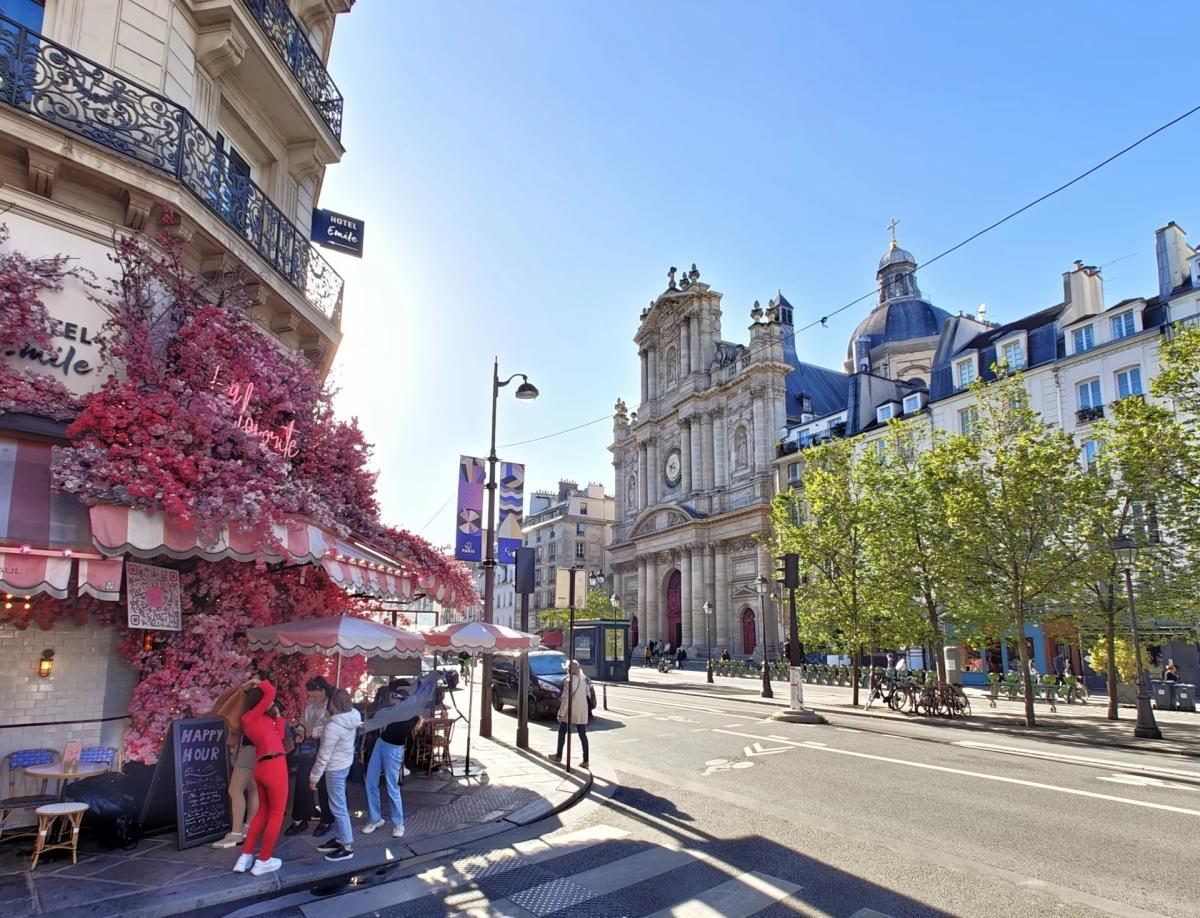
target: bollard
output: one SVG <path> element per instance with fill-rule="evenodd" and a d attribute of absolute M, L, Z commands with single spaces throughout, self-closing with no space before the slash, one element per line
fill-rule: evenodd
<path fill-rule="evenodd" d="M 602 685 L 603 705 L 604 710 L 608 711 L 607 692 L 607 685 L 606 683 Z"/>

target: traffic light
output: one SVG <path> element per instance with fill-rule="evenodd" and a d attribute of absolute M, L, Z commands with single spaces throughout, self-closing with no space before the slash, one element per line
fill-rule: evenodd
<path fill-rule="evenodd" d="M 799 556 L 794 553 L 789 553 L 776 558 L 779 565 L 776 571 L 778 581 L 787 589 L 797 589 L 801 584 L 799 570 Z"/>

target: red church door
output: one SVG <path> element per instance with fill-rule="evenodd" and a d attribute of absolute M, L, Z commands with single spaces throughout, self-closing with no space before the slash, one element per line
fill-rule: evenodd
<path fill-rule="evenodd" d="M 756 648 L 756 636 L 755 615 L 753 611 L 747 608 L 743 611 L 741 620 L 742 634 L 743 653 L 748 655 L 753 654 Z"/>
<path fill-rule="evenodd" d="M 667 626 L 665 639 L 669 641 L 673 647 L 677 647 L 682 643 L 681 584 L 681 574 L 677 569 L 671 575 L 668 581 L 667 592 L 666 620 Z"/>

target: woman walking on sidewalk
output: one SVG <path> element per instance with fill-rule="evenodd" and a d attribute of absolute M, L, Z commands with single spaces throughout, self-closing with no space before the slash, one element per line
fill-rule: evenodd
<path fill-rule="evenodd" d="M 580 740 L 582 755 L 580 766 L 586 770 L 589 766 L 589 749 L 587 733 L 587 725 L 589 714 L 590 681 L 581 671 L 578 661 L 572 659 L 569 665 L 569 676 L 563 683 L 558 714 L 559 727 L 557 751 L 551 758 L 557 762 L 561 761 L 564 745 L 568 735 L 568 720 L 576 729 Z"/>
<path fill-rule="evenodd" d="M 274 846 L 282 829 L 288 794 L 288 776 L 283 741 L 285 725 L 281 716 L 269 714 L 276 695 L 275 687 L 266 678 L 253 678 L 244 685 L 247 690 L 246 710 L 241 719 L 244 734 L 253 744 L 259 757 L 253 772 L 259 799 L 259 808 L 249 826 L 242 852 L 233 868 L 233 872 L 244 873 L 249 869 L 253 875 L 258 876 L 278 870 L 282 865 L 281 859 L 273 857 Z M 256 861 L 254 852 L 261 839 L 261 847 Z"/>
<path fill-rule="evenodd" d="M 346 797 L 346 782 L 353 760 L 358 728 L 362 721 L 358 711 L 353 708 L 351 696 L 347 690 L 339 689 L 334 694 L 329 706 L 331 715 L 324 727 L 319 749 L 311 772 L 307 777 L 308 787 L 314 791 L 323 777 L 328 788 L 329 808 L 328 816 L 333 822 L 333 835 L 318 847 L 328 861 L 346 860 L 353 857 L 353 832 Z"/>

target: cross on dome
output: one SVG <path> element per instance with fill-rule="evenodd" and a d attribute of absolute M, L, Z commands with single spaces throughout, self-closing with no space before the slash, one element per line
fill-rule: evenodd
<path fill-rule="evenodd" d="M 893 217 L 887 227 L 887 228 L 891 233 L 891 248 L 893 249 L 897 248 L 896 227 L 901 221 L 897 218 Z"/>

